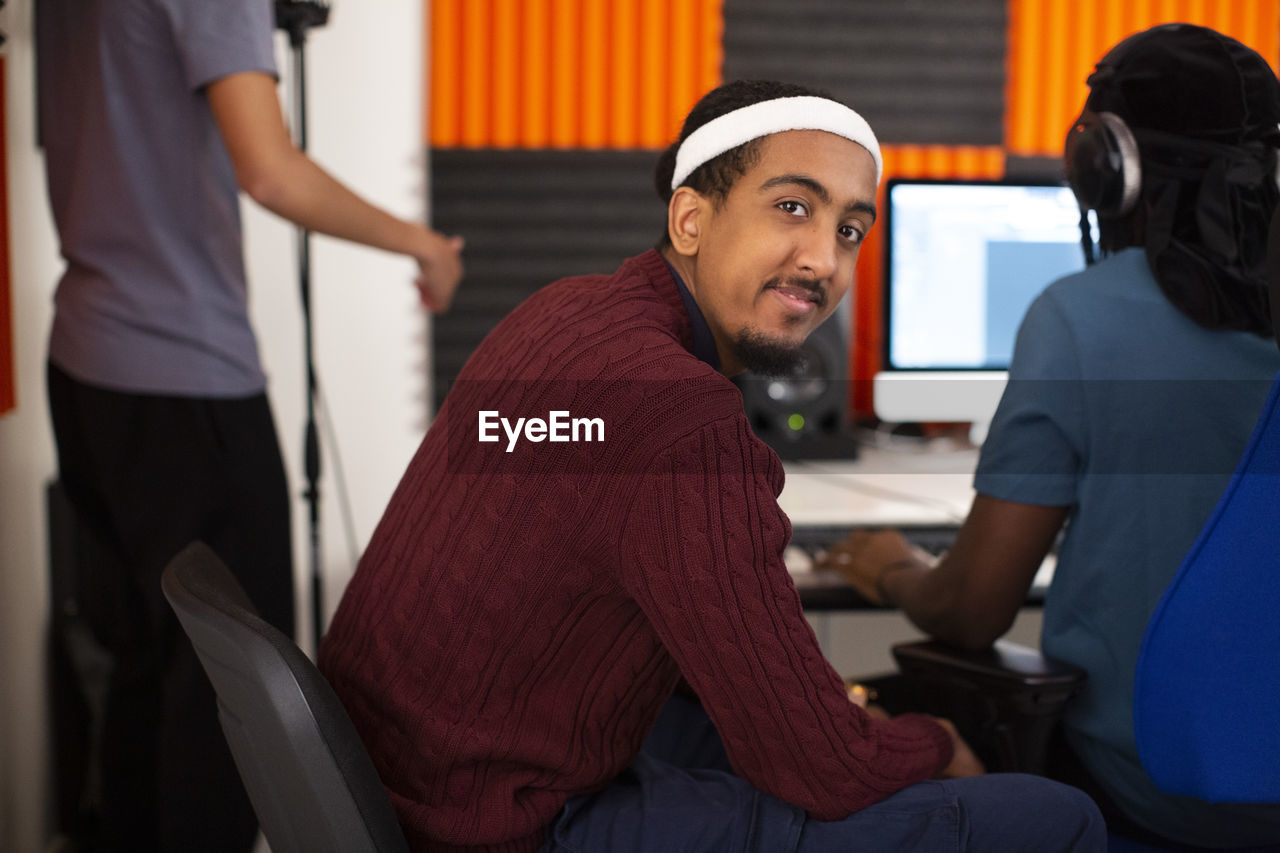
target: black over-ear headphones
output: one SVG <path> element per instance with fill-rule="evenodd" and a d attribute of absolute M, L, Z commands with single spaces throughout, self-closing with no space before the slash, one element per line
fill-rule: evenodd
<path fill-rule="evenodd" d="M 1129 213 L 1136 204 L 1142 180 L 1142 171 L 1138 148 L 1134 135 L 1120 116 L 1110 112 L 1099 112 L 1097 124 L 1087 127 L 1078 124 L 1069 132 L 1067 146 L 1071 153 L 1067 166 L 1068 180 L 1082 210 L 1095 210 L 1099 216 L 1116 217 Z"/>
<path fill-rule="evenodd" d="M 1119 217 L 1128 213 L 1134 208 L 1142 186 L 1143 172 L 1138 144 L 1134 133 L 1119 115 L 1106 111 L 1097 113 L 1098 123 L 1088 127 L 1078 124 L 1069 131 L 1066 148 L 1070 153 L 1067 165 L 1068 181 L 1082 210 L 1093 210 L 1103 217 Z M 1170 134 L 1151 131 L 1140 131 L 1154 144 L 1168 150 L 1195 152 L 1247 162 L 1254 160 L 1258 154 L 1248 145 L 1232 145 L 1182 138 Z M 1273 178 L 1280 188 L 1280 159 Z M 1236 181 L 1247 180 L 1247 173 L 1233 175 Z"/>
<path fill-rule="evenodd" d="M 1155 163 L 1148 162 L 1153 174 L 1190 176 L 1202 171 L 1206 178 L 1197 202 L 1203 243 L 1220 257 L 1228 260 L 1237 254 L 1233 205 L 1225 203 L 1233 187 L 1247 187 L 1267 179 L 1262 162 L 1263 143 L 1224 144 L 1143 129 L 1135 133 L 1118 114 L 1106 111 L 1096 112 L 1097 122 L 1088 127 L 1078 123 L 1069 131 L 1066 143 L 1068 181 L 1081 209 L 1081 236 L 1087 264 L 1094 263 L 1094 247 L 1086 212 L 1093 209 L 1099 218 L 1120 218 L 1134 210 L 1145 178 L 1137 138 L 1162 153 Z M 1189 165 L 1176 166 L 1163 161 L 1172 154 L 1194 160 L 1211 158 L 1223 164 L 1217 170 Z M 1271 178 L 1280 189 L 1280 161 L 1277 157 Z"/>

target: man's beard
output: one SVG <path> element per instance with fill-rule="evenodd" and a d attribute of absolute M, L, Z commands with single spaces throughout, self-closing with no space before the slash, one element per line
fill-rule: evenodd
<path fill-rule="evenodd" d="M 774 377 L 786 377 L 794 375 L 805 365 L 807 358 L 803 344 L 788 344 L 769 337 L 753 329 L 745 329 L 737 335 L 733 342 L 735 353 L 740 363 L 749 371 L 759 376 Z"/>

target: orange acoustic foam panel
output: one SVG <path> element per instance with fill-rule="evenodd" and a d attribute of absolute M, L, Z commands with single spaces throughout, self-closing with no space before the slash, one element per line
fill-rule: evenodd
<path fill-rule="evenodd" d="M 429 60 L 425 138 L 432 148 L 497 148 L 656 149 L 666 147 L 677 135 L 684 116 L 700 96 L 721 82 L 723 20 L 721 0 L 431 0 L 426 19 Z"/>

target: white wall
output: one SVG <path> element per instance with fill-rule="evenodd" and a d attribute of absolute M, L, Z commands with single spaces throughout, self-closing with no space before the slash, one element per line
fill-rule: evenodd
<path fill-rule="evenodd" d="M 333 421 L 322 427 L 323 444 L 321 517 L 327 612 L 331 613 L 353 568 L 352 555 L 361 551 L 427 426 L 428 318 L 418 305 L 412 281 L 417 267 L 407 259 L 323 237 L 312 237 L 312 299 L 319 383 Z M 329 25 L 313 32 L 306 47 L 309 152 L 322 166 L 373 202 L 403 217 L 421 219 L 425 203 L 425 160 L 422 147 L 422 0 L 381 0 L 376 7 L 337 3 Z M 303 492 L 302 445 L 305 407 L 301 314 L 293 227 L 247 202 L 243 205 L 253 312 L 292 488 L 299 497 Z M 303 585 L 310 570 L 306 503 L 299 498 L 294 504 L 295 562 Z M 338 495 L 337 460 L 346 473 L 357 541 L 352 544 L 346 534 Z M 283 34 L 277 41 L 285 113 L 292 105 L 292 56 Z M 309 603 L 300 608 L 300 637 L 310 641 Z"/>
<path fill-rule="evenodd" d="M 50 778 L 43 656 L 48 605 L 45 524 L 42 489 L 55 467 L 44 392 L 43 366 L 53 284 L 60 269 L 34 137 L 31 0 L 11 0 L 0 16 L 0 28 L 7 33 L 6 120 L 18 409 L 0 418 L 0 850 L 13 853 L 42 851 L 48 838 Z M 319 372 L 334 420 L 330 427 L 347 470 L 357 541 L 347 545 L 338 504 L 332 444 L 326 444 L 322 516 L 328 608 L 331 612 L 353 567 L 349 556 L 362 548 L 426 426 L 427 323 L 416 306 L 410 261 L 317 237 L 313 245 L 313 280 Z M 403 216 L 422 216 L 424 195 L 421 122 L 422 0 L 382 0 L 375 6 L 338 3 L 329 26 L 314 33 L 307 50 L 311 151 L 319 162 L 365 196 Z M 259 334 L 293 492 L 301 494 L 302 387 L 301 327 L 291 228 L 244 203 L 253 317 Z M 308 573 L 304 504 L 298 499 L 294 516 L 299 578 Z M 287 97 L 290 56 L 282 38 L 278 52 Z M 310 637 L 303 604 L 301 628 Z"/>
<path fill-rule="evenodd" d="M 43 485 L 54 470 L 53 453 L 44 394 L 44 344 L 51 315 L 50 296 L 57 271 L 56 246 L 45 201 L 43 177 L 35 146 L 30 0 L 9 3 L 0 19 L 0 27 L 10 36 L 6 48 L 6 136 L 16 385 L 18 409 L 0 418 L 0 849 L 22 853 L 38 849 L 43 837 L 49 781 L 43 647 L 48 608 Z"/>

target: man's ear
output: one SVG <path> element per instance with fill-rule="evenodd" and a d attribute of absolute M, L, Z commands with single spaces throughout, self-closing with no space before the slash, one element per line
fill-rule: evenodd
<path fill-rule="evenodd" d="M 682 186 L 675 189 L 668 206 L 668 233 L 673 249 L 681 255 L 692 256 L 697 254 L 704 217 L 710 207 L 709 201 L 701 194 L 687 186 Z"/>

